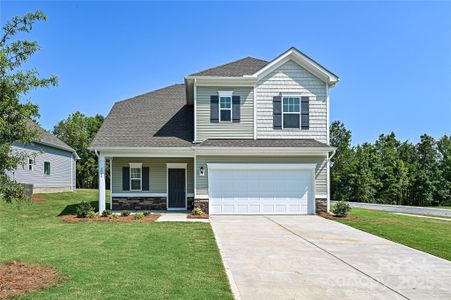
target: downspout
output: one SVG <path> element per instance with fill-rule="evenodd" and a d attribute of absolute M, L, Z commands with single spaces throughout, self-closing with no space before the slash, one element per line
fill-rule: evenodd
<path fill-rule="evenodd" d="M 333 158 L 336 153 L 336 149 L 335 148 L 332 152 L 332 155 L 328 157 L 328 161 L 329 161 Z"/>

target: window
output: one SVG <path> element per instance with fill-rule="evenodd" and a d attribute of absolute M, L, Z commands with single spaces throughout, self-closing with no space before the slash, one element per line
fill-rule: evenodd
<path fill-rule="evenodd" d="M 300 98 L 298 97 L 283 97 L 283 113 L 282 118 L 283 122 L 283 128 L 299 128 L 300 126 Z"/>
<path fill-rule="evenodd" d="M 50 162 L 44 162 L 44 175 L 48 175 L 49 176 L 51 172 L 51 167 Z"/>
<path fill-rule="evenodd" d="M 34 159 L 29 159 L 28 162 L 28 169 L 29 171 L 33 171 L 34 169 Z"/>
<path fill-rule="evenodd" d="M 232 97 L 233 91 L 218 91 L 219 99 L 219 121 L 222 122 L 231 122 L 232 120 Z"/>
<path fill-rule="evenodd" d="M 142 189 L 142 164 L 140 163 L 130 163 L 130 190 L 135 191 L 141 191 Z"/>
<path fill-rule="evenodd" d="M 231 97 L 220 97 L 220 121 L 225 122 L 223 121 L 227 121 L 230 122 L 231 120 L 232 107 L 231 102 Z"/>

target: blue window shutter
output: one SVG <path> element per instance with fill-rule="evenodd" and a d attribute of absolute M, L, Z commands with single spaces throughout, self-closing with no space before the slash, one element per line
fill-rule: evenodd
<path fill-rule="evenodd" d="M 282 97 L 280 96 L 274 96 L 273 99 L 273 128 L 276 129 L 281 129 L 282 127 Z"/>
<path fill-rule="evenodd" d="M 130 168 L 128 167 L 123 167 L 122 170 L 122 187 L 123 191 L 129 191 L 130 189 Z"/>
<path fill-rule="evenodd" d="M 218 123 L 219 121 L 219 96 L 217 95 L 212 95 L 210 98 L 210 122 L 213 123 Z"/>
<path fill-rule="evenodd" d="M 235 122 L 239 123 L 240 121 L 240 96 L 232 96 L 232 121 Z"/>
<path fill-rule="evenodd" d="M 142 190 L 145 191 L 149 191 L 149 184 L 150 186 L 149 177 L 149 167 L 142 167 Z"/>
<path fill-rule="evenodd" d="M 309 129 L 309 97 L 301 97 L 301 129 Z"/>

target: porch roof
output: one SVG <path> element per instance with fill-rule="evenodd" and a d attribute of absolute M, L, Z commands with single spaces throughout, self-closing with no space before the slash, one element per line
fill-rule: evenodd
<path fill-rule="evenodd" d="M 198 145 L 198 147 L 218 147 L 231 148 L 235 147 L 246 148 L 250 147 L 277 148 L 279 147 L 282 148 L 330 148 L 327 144 L 320 142 L 314 139 L 252 139 L 207 139 Z"/>

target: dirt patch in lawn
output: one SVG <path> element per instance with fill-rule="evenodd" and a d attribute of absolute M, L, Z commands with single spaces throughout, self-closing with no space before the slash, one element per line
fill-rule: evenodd
<path fill-rule="evenodd" d="M 135 220 L 134 215 L 124 216 L 119 216 L 115 218 L 111 217 L 103 217 L 99 216 L 95 218 L 80 218 L 75 215 L 69 215 L 59 216 L 58 218 L 64 221 L 69 223 L 90 222 L 115 222 L 136 223 L 153 222 L 157 220 L 160 216 L 160 214 L 151 214 L 151 215 L 143 217 L 142 219 L 136 219 Z"/>
<path fill-rule="evenodd" d="M 188 214 L 187 217 L 189 219 L 209 219 L 209 215 L 207 214 L 196 215 L 192 214 Z"/>
<path fill-rule="evenodd" d="M 323 213 L 319 213 L 319 217 L 320 216 L 327 219 L 334 220 L 350 220 L 354 221 L 360 219 L 356 216 L 350 216 L 342 217 L 334 216 L 334 215 L 322 212 Z"/>
<path fill-rule="evenodd" d="M 43 197 L 36 196 L 32 196 L 31 199 L 31 201 L 42 202 L 42 201 L 46 201 L 47 199 Z"/>
<path fill-rule="evenodd" d="M 9 299 L 15 296 L 39 290 L 53 286 L 57 284 L 60 278 L 59 273 L 54 269 L 50 267 L 39 265 L 18 263 L 12 262 L 14 263 L 0 264 L 0 299 Z"/>

